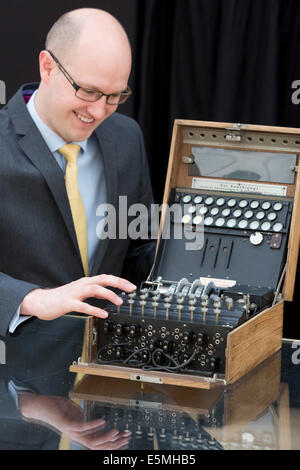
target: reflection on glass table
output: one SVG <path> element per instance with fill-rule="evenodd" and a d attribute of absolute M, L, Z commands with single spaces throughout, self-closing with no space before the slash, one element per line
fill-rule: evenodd
<path fill-rule="evenodd" d="M 45 353 L 42 360 L 37 361 L 33 350 L 28 352 L 28 339 L 36 336 L 37 327 L 32 328 L 32 333 L 26 333 L 23 350 L 21 340 L 16 342 L 20 354 L 13 359 L 13 345 L 8 343 L 7 351 L 10 365 L 0 369 L 0 449 L 47 449 L 152 450 L 178 450 L 194 452 L 199 449 L 205 450 L 274 449 L 300 449 L 300 341 L 284 341 L 282 350 L 232 386 L 217 386 L 210 390 L 192 389 L 183 387 L 92 376 L 79 377 L 68 371 L 70 361 L 80 355 L 82 335 L 75 320 L 70 323 L 65 320 L 57 323 L 51 337 L 43 324 L 38 333 L 41 340 L 40 348 Z M 60 338 L 64 353 L 59 356 L 55 347 Z"/>
<path fill-rule="evenodd" d="M 127 449 L 160 450 L 194 450 L 198 449 L 233 450 L 254 450 L 295 449 L 300 448 L 300 439 L 291 427 L 291 414 L 299 430 L 300 418 L 297 407 L 293 411 L 290 407 L 289 384 L 281 381 L 282 352 L 279 352 L 231 387 L 218 386 L 209 391 L 146 383 L 144 384 L 119 379 L 87 376 L 75 386 L 70 394 L 70 398 L 79 400 L 84 411 L 86 421 L 104 418 L 106 422 L 106 429 L 117 429 L 121 432 L 131 431 Z M 287 343 L 284 348 L 289 351 L 287 359 L 291 359 L 295 343 Z M 300 388 L 300 371 L 295 364 L 296 377 Z M 300 341 L 298 346 L 300 352 Z"/>

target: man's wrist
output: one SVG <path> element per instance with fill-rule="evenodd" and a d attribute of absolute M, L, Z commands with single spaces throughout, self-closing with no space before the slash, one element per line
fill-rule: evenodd
<path fill-rule="evenodd" d="M 23 316 L 37 316 L 35 315 L 36 307 L 36 301 L 37 293 L 41 292 L 43 290 L 38 288 L 39 289 L 34 289 L 27 294 L 20 305 L 20 315 Z"/>

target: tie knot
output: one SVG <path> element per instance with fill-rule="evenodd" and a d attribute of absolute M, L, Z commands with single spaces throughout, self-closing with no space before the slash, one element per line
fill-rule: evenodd
<path fill-rule="evenodd" d="M 59 149 L 59 152 L 65 157 L 68 162 L 74 162 L 76 163 L 80 149 L 80 146 L 77 144 L 66 144 Z"/>

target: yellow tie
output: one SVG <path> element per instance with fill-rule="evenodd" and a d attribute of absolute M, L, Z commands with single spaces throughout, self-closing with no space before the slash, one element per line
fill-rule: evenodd
<path fill-rule="evenodd" d="M 77 162 L 80 146 L 76 144 L 67 144 L 59 149 L 59 152 L 66 158 L 67 162 L 65 177 L 65 182 L 75 229 L 85 275 L 88 276 L 88 253 L 87 238 L 86 215 L 85 210 L 78 186 L 78 171 Z"/>

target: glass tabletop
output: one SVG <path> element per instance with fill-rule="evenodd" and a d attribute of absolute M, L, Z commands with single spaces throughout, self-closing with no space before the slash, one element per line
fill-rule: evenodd
<path fill-rule="evenodd" d="M 64 317 L 51 323 L 35 321 L 22 330 L 19 335 L 3 339 L 0 344 L 0 449 L 22 449 L 45 450 L 67 449 L 76 450 L 186 451 L 211 450 L 300 450 L 300 341 L 283 340 L 282 349 L 232 386 L 219 385 L 210 390 L 204 390 L 110 378 L 93 376 L 82 376 L 69 372 L 69 367 L 82 354 L 82 343 L 85 321 L 78 317 Z"/>

